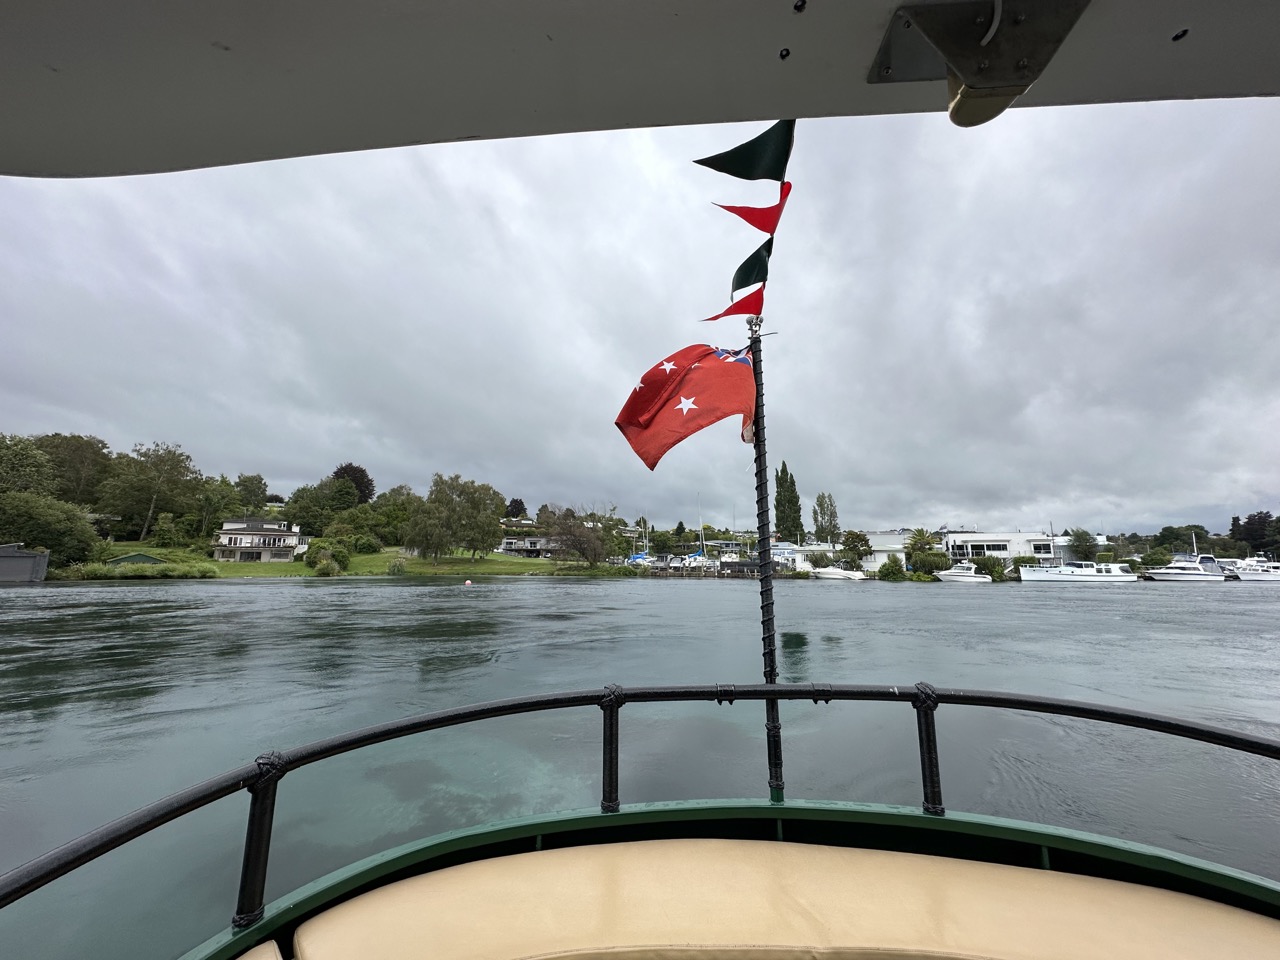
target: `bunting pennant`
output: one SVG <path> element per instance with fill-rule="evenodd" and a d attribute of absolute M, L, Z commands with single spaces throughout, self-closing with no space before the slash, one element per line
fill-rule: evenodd
<path fill-rule="evenodd" d="M 794 140 L 795 119 L 779 121 L 760 135 L 723 153 L 693 161 L 714 170 L 745 180 L 772 179 L 783 183 Z"/>
<path fill-rule="evenodd" d="M 738 267 L 733 277 L 731 285 L 731 294 L 757 283 L 762 283 L 768 279 L 768 268 L 773 246 L 773 238 L 770 237 Z"/>
<path fill-rule="evenodd" d="M 736 215 L 753 227 L 771 236 L 776 233 L 780 219 L 791 191 L 792 184 L 788 181 L 783 181 L 780 188 L 780 198 L 777 204 L 767 207 L 734 206 L 722 204 L 714 204 L 725 210 Z"/>
<path fill-rule="evenodd" d="M 714 316 L 706 318 L 703 322 L 709 322 L 729 316 L 743 315 L 752 316 L 759 316 L 763 313 L 764 291 L 763 283 L 759 288 L 735 301 L 725 310 Z"/>
<path fill-rule="evenodd" d="M 615 424 L 650 471 L 672 447 L 697 432 L 737 413 L 742 416 L 742 439 L 749 444 L 755 440 L 752 429 L 756 402 L 756 387 L 750 352 L 747 348 L 731 351 L 707 345 L 692 345 L 676 352 L 647 371 L 618 415 Z"/>

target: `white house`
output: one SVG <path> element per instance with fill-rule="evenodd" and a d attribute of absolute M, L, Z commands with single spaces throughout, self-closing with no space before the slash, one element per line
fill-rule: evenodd
<path fill-rule="evenodd" d="M 1054 536 L 1044 533 L 1009 532 L 949 531 L 943 534 L 942 547 L 954 561 L 967 560 L 983 556 L 995 556 L 1007 561 L 1017 556 L 1032 556 L 1045 564 L 1061 562 L 1069 553 L 1070 537 Z M 1105 548 L 1107 544 L 1106 537 L 1098 535 L 1096 541 L 1100 547 Z"/>
<path fill-rule="evenodd" d="M 215 541 L 214 559 L 221 561 L 236 561 L 289 562 L 306 551 L 310 538 L 300 535 L 300 527 L 276 518 L 245 518 L 224 521 Z"/>

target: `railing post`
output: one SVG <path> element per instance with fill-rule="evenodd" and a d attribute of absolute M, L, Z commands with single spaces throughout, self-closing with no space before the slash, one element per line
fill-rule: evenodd
<path fill-rule="evenodd" d="M 938 704 L 937 692 L 933 686 L 925 682 L 915 684 L 916 694 L 911 703 L 916 712 L 923 791 L 923 811 L 927 814 L 945 816 L 940 784 L 940 773 L 935 722 L 935 714 Z"/>
<path fill-rule="evenodd" d="M 256 757 L 260 778 L 248 788 L 251 798 L 240 884 L 235 915 L 232 919 L 233 929 L 244 929 L 260 921 L 264 913 L 264 897 L 277 787 L 277 783 L 287 771 L 283 755 L 273 750 Z"/>
<path fill-rule="evenodd" d="M 603 714 L 603 757 L 601 813 L 616 813 L 620 810 L 619 789 L 619 709 L 625 701 L 625 697 L 622 686 L 611 684 L 604 687 L 604 694 L 599 704 Z"/>

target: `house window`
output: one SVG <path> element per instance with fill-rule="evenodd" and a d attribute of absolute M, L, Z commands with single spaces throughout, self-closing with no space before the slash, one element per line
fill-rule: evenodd
<path fill-rule="evenodd" d="M 974 557 L 980 557 L 985 556 L 985 545 L 981 544 L 972 544 L 970 547 L 970 555 Z"/>
<path fill-rule="evenodd" d="M 1033 554 L 1038 556 L 1043 555 L 1051 555 L 1051 544 L 1035 543 L 1033 546 Z"/>
<path fill-rule="evenodd" d="M 272 560 L 291 560 L 293 555 L 292 550 L 273 550 L 271 556 Z"/>
<path fill-rule="evenodd" d="M 242 562 L 250 562 L 261 561 L 262 557 L 261 551 L 241 551 L 238 559 Z"/>
<path fill-rule="evenodd" d="M 987 553 L 1008 553 L 1008 544 L 986 544 L 985 546 Z"/>

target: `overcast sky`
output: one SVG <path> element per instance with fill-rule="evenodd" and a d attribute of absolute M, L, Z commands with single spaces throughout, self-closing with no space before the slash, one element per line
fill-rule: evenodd
<path fill-rule="evenodd" d="M 440 145 L 145 177 L 82 181 L 0 180 L 0 433 L 94 433 L 118 451 L 155 440 L 181 444 L 205 474 L 262 473 L 283 496 L 349 460 L 367 467 L 381 491 L 405 482 L 425 494 L 434 473 L 460 473 L 527 502 L 608 507 L 652 522 L 755 526 L 752 454 L 731 418 L 682 443 L 650 474 L 612 423 L 641 372 L 687 344 L 746 345 L 742 319 L 697 322 L 726 306 L 730 275 L 762 237 L 711 203 L 768 204 L 777 185 L 741 182 L 690 163 L 764 130 L 755 123 Z M 843 528 L 935 527 L 1038 530 L 1080 525 L 1112 533 L 1195 521 L 1222 532 L 1232 515 L 1280 508 L 1280 176 L 1280 101 L 1233 101 L 1017 110 L 973 131 L 952 127 L 944 115 L 800 121 L 789 173 L 795 187 L 777 237 L 765 312 L 764 360 L 770 473 L 785 460 L 797 480 L 807 526 L 816 494 L 833 494 Z"/>

